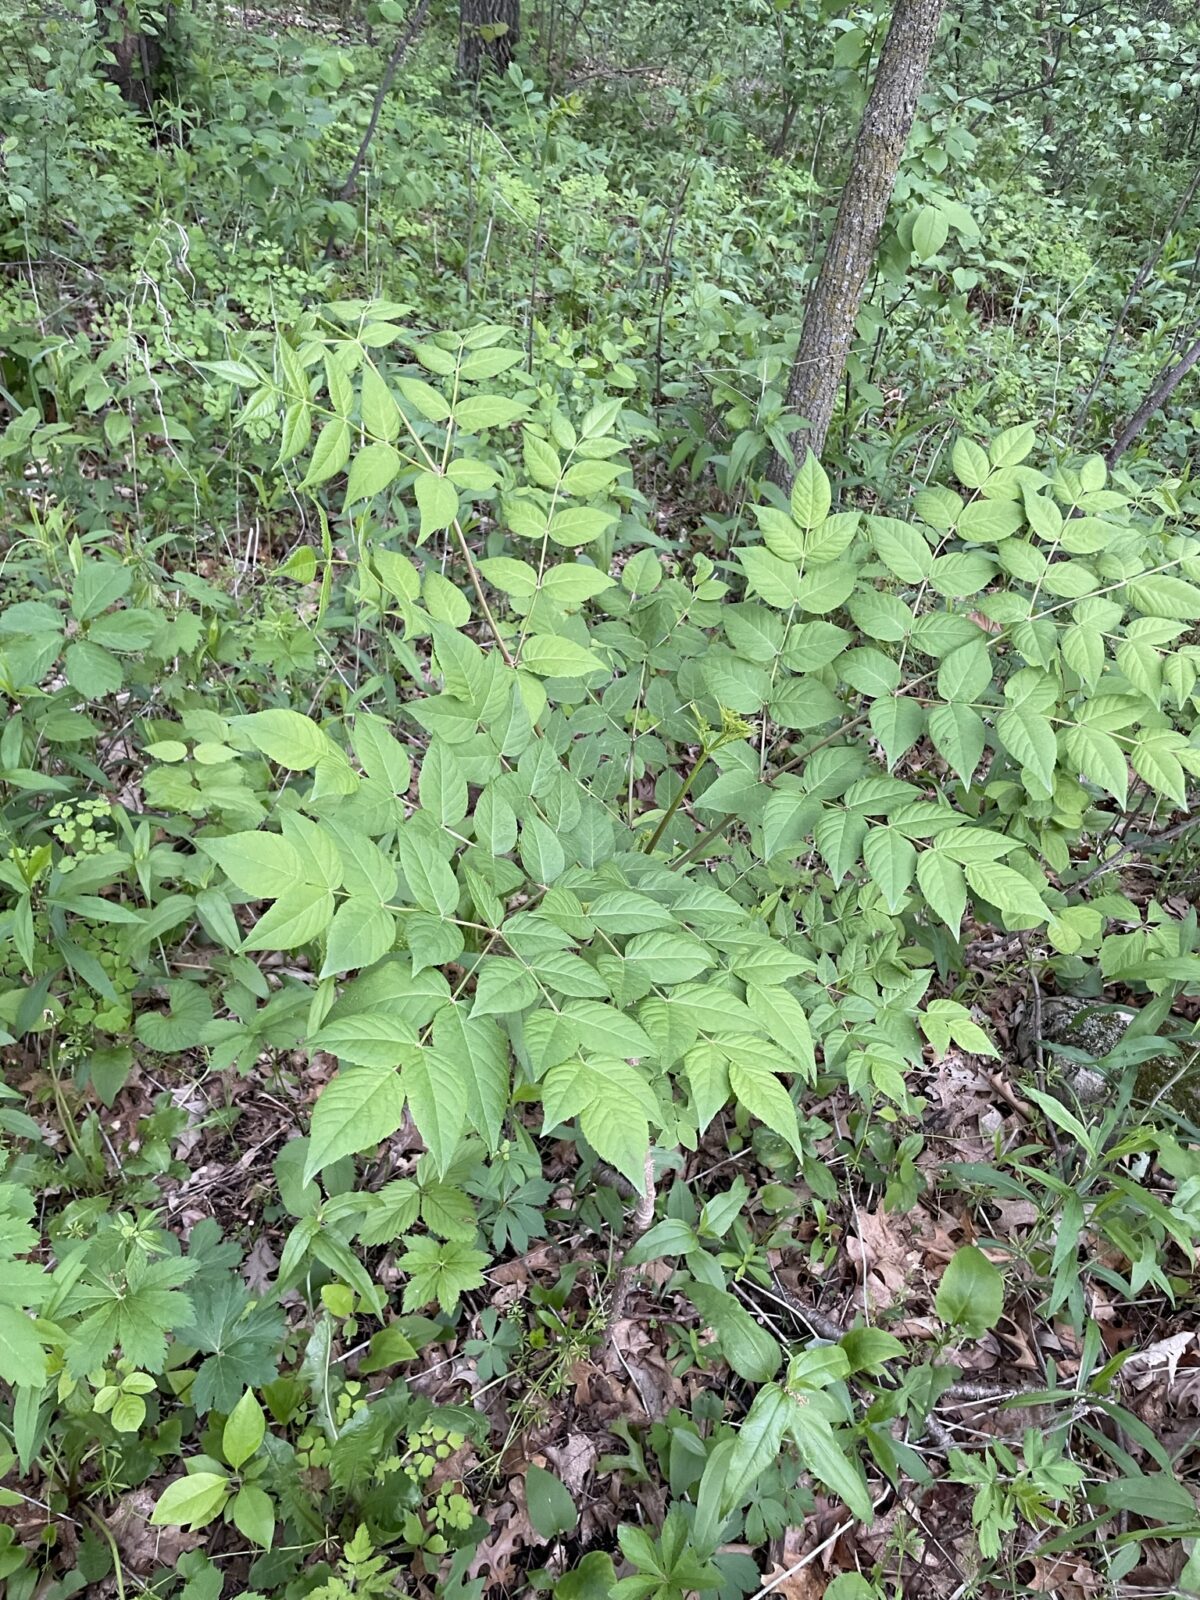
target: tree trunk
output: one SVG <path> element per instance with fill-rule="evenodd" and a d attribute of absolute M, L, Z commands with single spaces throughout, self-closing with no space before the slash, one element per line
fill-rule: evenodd
<path fill-rule="evenodd" d="M 103 8 L 99 13 L 99 26 L 111 59 L 104 69 L 106 76 L 118 87 L 123 99 L 142 110 L 149 111 L 161 88 L 165 62 L 163 39 L 139 26 L 124 4 L 113 8 Z M 168 30 L 173 20 L 173 5 L 166 6 L 166 23 Z"/>
<path fill-rule="evenodd" d="M 788 387 L 788 407 L 809 423 L 808 433 L 798 448 L 801 461 L 808 448 L 819 454 L 823 448 L 854 336 L 854 329 L 867 277 L 875 261 L 880 235 L 946 0 L 895 0 L 891 23 L 857 137 L 828 247 L 806 305 L 803 327 Z M 787 486 L 794 474 L 786 462 L 776 458 L 776 477 Z"/>
<path fill-rule="evenodd" d="M 460 74 L 470 82 L 477 82 L 486 66 L 501 73 L 505 72 L 512 60 L 519 37 L 519 0 L 460 0 L 458 66 Z"/>

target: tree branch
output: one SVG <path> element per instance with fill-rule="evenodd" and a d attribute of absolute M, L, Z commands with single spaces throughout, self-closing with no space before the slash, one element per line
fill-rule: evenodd
<path fill-rule="evenodd" d="M 1076 429 L 1089 409 L 1108 370 L 1115 347 L 1130 309 L 1161 257 L 1169 240 L 1187 211 L 1200 183 L 1200 166 L 1198 166 L 1158 242 L 1137 273 L 1130 287 L 1114 324 L 1091 386 L 1075 413 Z"/>
<path fill-rule="evenodd" d="M 428 12 L 430 0 L 418 0 L 386 66 L 375 96 L 367 126 L 346 179 L 338 193 L 338 198 L 343 201 L 351 200 L 355 192 L 357 181 L 376 130 L 383 105 L 399 67 Z"/>
<path fill-rule="evenodd" d="M 1152 417 L 1166 404 L 1182 380 L 1200 360 L 1200 337 L 1196 339 L 1175 366 L 1164 371 L 1141 405 L 1123 425 L 1112 443 L 1104 453 L 1104 459 L 1109 466 L 1113 465 L 1143 430 Z M 1200 323 L 1196 323 L 1189 332 L 1189 337 L 1195 334 Z"/>

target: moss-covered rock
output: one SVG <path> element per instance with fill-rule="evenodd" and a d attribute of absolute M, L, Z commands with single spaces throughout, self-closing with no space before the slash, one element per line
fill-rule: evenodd
<path fill-rule="evenodd" d="M 1029 1006 L 1018 1027 L 1017 1040 L 1022 1064 L 1028 1071 L 1036 1067 L 1038 1038 L 1042 1040 L 1042 1057 L 1049 1089 L 1085 1104 L 1100 1104 L 1113 1093 L 1119 1072 L 1106 1071 L 1098 1064 L 1116 1047 L 1137 1015 L 1135 1009 L 1065 996 L 1043 998 L 1039 1026 L 1035 1007 Z M 1150 1058 L 1139 1066 L 1134 1101 L 1144 1104 L 1158 1098 L 1191 1120 L 1200 1120 L 1200 1051 L 1190 1060 L 1184 1055 L 1165 1053 Z M 1084 1054 L 1085 1061 L 1055 1050 L 1056 1045 Z"/>

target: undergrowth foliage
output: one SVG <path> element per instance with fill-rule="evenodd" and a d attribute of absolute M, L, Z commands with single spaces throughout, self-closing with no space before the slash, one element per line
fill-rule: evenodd
<path fill-rule="evenodd" d="M 953 992 L 966 938 L 1036 934 L 1062 957 L 1149 991 L 1141 1031 L 1152 1036 L 1195 971 L 1195 924 L 1148 915 L 1076 871 L 1073 852 L 1140 788 L 1151 808 L 1181 807 L 1200 766 L 1196 729 L 1200 552 L 1169 485 L 1148 491 L 1093 458 L 1049 460 L 1030 425 L 955 443 L 945 481 L 919 490 L 900 517 L 842 505 L 810 455 L 788 501 L 768 486 L 732 545 L 684 554 L 651 532 L 629 453 L 648 425 L 618 397 L 598 396 L 580 414 L 553 384 L 532 385 L 506 328 L 415 334 L 394 305 L 359 302 L 304 316 L 295 331 L 203 368 L 237 429 L 275 436 L 314 530 L 260 586 L 259 609 L 279 595 L 328 669 L 316 693 L 285 676 L 245 710 L 235 623 L 205 583 L 165 571 L 150 553 L 64 538 L 51 565 L 13 557 L 31 592 L 0 612 L 0 669 L 14 709 L 0 740 L 5 822 L 6 1043 L 40 1050 L 62 1098 L 64 1074 L 112 1105 L 140 1051 L 249 1073 L 265 1047 L 337 1062 L 300 1137 L 275 1162 L 290 1227 L 267 1298 L 252 1298 L 234 1270 L 242 1253 L 201 1222 L 182 1253 L 144 1182 L 118 1214 L 94 1190 L 104 1166 L 99 1118 L 68 1134 L 71 1181 L 85 1190 L 52 1223 L 53 1271 L 11 1259 L 0 1323 L 14 1449 L 24 1472 L 49 1447 L 56 1406 L 122 1444 L 114 1485 L 149 1476 L 187 1416 L 208 1417 L 202 1450 L 157 1498 L 153 1523 L 202 1529 L 222 1517 L 260 1548 L 313 1549 L 329 1515 L 352 1517 L 349 1567 L 381 1546 L 437 1557 L 484 1531 L 459 1489 L 425 1504 L 413 1436 L 461 1451 L 480 1414 L 429 1406 L 397 1379 L 367 1407 L 360 1382 L 329 1383 L 334 1339 L 367 1340 L 363 1373 L 394 1368 L 454 1330 L 504 1245 L 544 1234 L 543 1151 L 565 1140 L 595 1182 L 614 1172 L 645 1206 L 718 1120 L 768 1168 L 797 1176 L 818 1209 L 838 1199 L 812 1101 L 841 1085 L 856 1122 L 903 1130 L 923 1108 L 908 1082 L 929 1052 L 994 1053 L 985 1029 Z M 780 1515 L 792 1517 L 796 1468 L 869 1524 L 876 1481 L 924 1471 L 893 1426 L 928 1409 L 953 1368 L 918 1365 L 900 1390 L 876 1385 L 905 1342 L 869 1326 L 789 1355 L 731 1292 L 722 1243 L 749 1195 L 741 1180 L 696 1212 L 674 1207 L 624 1249 L 623 1271 L 663 1257 L 732 1371 L 754 1388 L 739 1428 L 696 1434 L 660 1544 L 628 1526 L 620 1548 L 645 1576 L 616 1580 L 606 1554 L 597 1581 L 620 1596 L 751 1588 L 728 1543 L 763 1535 L 758 1500 L 782 1471 Z M 1197 1212 L 1141 1191 L 1054 1098 L 1029 1093 L 1089 1150 L 1113 1212 L 1109 1230 L 1083 1214 L 1042 1272 L 1045 1309 L 1083 1328 L 1095 1232 L 1120 1241 L 1138 1284 L 1173 1286 L 1160 1261 L 1168 1243 L 1190 1255 Z M 1005 1283 L 993 1260 L 966 1244 L 945 1273 L 936 1303 L 946 1339 L 982 1338 L 1002 1314 Z M 1019 1477 L 1000 1492 L 973 1457 L 956 1457 L 994 1557 Z M 1043 1521 L 1079 1487 L 1059 1445 L 1024 1454 Z M 425 1150 L 411 1175 L 363 1183 L 352 1158 L 376 1155 L 409 1126 Z M 22 1157 L 3 1191 L 10 1257 L 39 1244 Z M 298 1290 L 317 1311 L 297 1377 L 277 1364 L 290 1338 L 274 1300 Z M 894 1143 L 887 1203 L 904 1209 L 922 1188 L 912 1132 Z M 575 1527 L 575 1502 L 555 1477 L 529 1517 L 547 1539 Z M 168 1093 L 144 1138 L 146 1175 L 170 1171 Z M 326 1509 L 301 1487 L 306 1462 L 327 1464 Z M 25 1113 L 0 1106 L 8 1136 L 42 1141 Z M 299 1568 L 282 1554 L 254 1568 L 260 1588 Z M 376 1266 L 384 1250 L 402 1295 L 399 1320 Z M 618 1241 L 627 1228 L 612 1188 L 606 1221 Z M 102 798 L 81 798 L 102 771 L 116 780 Z M 868 1411 L 851 1398 L 864 1380 L 877 1386 Z M 87 1455 L 70 1430 L 54 1451 Z M 1162 1144 L 1147 1126 L 1130 1149 Z"/>
<path fill-rule="evenodd" d="M 880 44 L 881 17 L 816 3 L 620 6 L 614 34 L 647 70 L 645 87 L 610 72 L 580 14 L 527 22 L 508 73 L 463 90 L 436 6 L 392 90 L 349 199 L 345 185 L 403 9 L 389 0 L 320 25 L 71 5 L 17 27 L 0 117 L 0 1580 L 12 1600 L 151 1594 L 169 1600 L 815 1599 L 1200 1593 L 1200 1534 L 1187 1432 L 1200 1211 L 1195 824 L 1200 777 L 1200 507 L 1190 475 L 1195 419 L 1180 402 L 1113 468 L 1098 452 L 1190 327 L 1196 255 L 1183 204 L 1200 57 L 1194 19 L 961 6 L 922 95 L 823 465 L 807 454 L 787 495 L 767 473 L 803 436 L 783 397 L 812 260 Z M 109 28 L 163 40 L 135 106 L 113 82 Z M 1063 1000 L 1116 1029 L 1062 1042 L 1049 1020 Z M 1140 297 L 1125 299 L 1146 235 L 1163 240 Z"/>

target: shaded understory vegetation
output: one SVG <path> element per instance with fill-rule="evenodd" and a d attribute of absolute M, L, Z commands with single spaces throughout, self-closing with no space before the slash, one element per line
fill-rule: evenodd
<path fill-rule="evenodd" d="M 10 1597 L 686 1600 L 1199 1594 L 1198 1421 L 1200 579 L 1194 377 L 1200 319 L 1200 23 L 1187 5 L 962 4 L 943 17 L 865 282 L 827 431 L 795 410 L 806 320 L 894 13 L 813 0 L 587 5 L 344 3 L 339 10 L 0 4 L 0 1579 Z"/>

